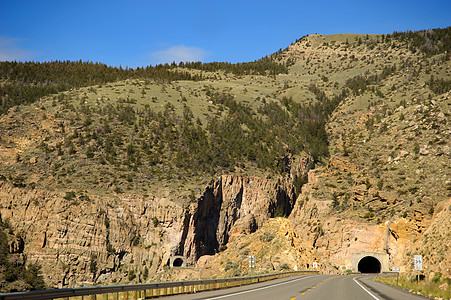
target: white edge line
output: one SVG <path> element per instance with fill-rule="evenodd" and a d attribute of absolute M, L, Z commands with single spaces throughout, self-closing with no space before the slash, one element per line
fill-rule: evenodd
<path fill-rule="evenodd" d="M 310 278 L 315 276 L 312 275 L 310 276 L 304 277 L 297 279 L 284 282 L 267 286 L 259 288 L 246 291 L 240 292 L 235 293 L 221 296 L 210 298 L 206 298 L 205 300 L 221 299 L 222 298 L 230 297 L 242 294 L 249 293 L 261 290 L 266 289 L 277 286 L 286 284 L 305 279 Z"/>
<path fill-rule="evenodd" d="M 358 278 L 353 278 L 354 282 L 355 282 L 365 291 L 371 296 L 375 299 L 377 300 L 381 300 L 375 296 L 370 292 L 362 285 L 356 280 Z"/>

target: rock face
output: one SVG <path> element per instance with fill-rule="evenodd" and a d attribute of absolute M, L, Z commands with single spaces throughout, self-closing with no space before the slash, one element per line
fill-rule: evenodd
<path fill-rule="evenodd" d="M 203 257 L 196 269 L 204 277 L 214 276 L 218 269 L 228 276 L 246 275 L 252 272 L 249 269 L 247 258 L 252 255 L 256 258 L 255 269 L 253 272 L 259 272 L 271 270 L 281 271 L 286 270 L 303 270 L 312 269 L 311 261 L 317 261 L 318 259 L 314 250 L 312 250 L 311 245 L 296 234 L 290 221 L 285 218 L 271 218 L 266 221 L 257 231 L 251 234 L 247 234 L 235 232 L 231 237 L 227 249 L 216 255 Z"/>
<path fill-rule="evenodd" d="M 325 257 L 337 269 L 351 269 L 351 257 L 353 253 L 366 252 L 385 253 L 389 255 L 390 266 L 399 266 L 402 272 L 412 272 L 413 254 L 422 254 L 425 259 L 423 264 L 426 270 L 439 272 L 445 276 L 451 276 L 450 269 L 445 266 L 448 261 L 445 253 L 449 250 L 449 219 L 449 192 L 451 184 L 448 167 L 451 157 L 447 152 L 450 134 L 446 127 L 449 120 L 439 121 L 441 115 L 449 115 L 449 96 L 445 94 L 437 99 L 445 105 L 439 106 L 430 101 L 420 106 L 410 105 L 393 113 L 381 113 L 381 107 L 372 108 L 370 112 L 360 111 L 346 112 L 343 108 L 336 110 L 328 127 L 332 155 L 326 164 L 310 171 L 308 175 L 308 183 L 304 186 L 290 217 L 298 234 L 310 242 L 316 249 L 321 257 Z M 369 121 L 374 118 L 381 118 L 381 123 L 391 124 L 387 130 L 376 130 L 368 127 Z M 434 117 L 424 122 L 421 115 L 424 110 Z M 347 132 L 359 132 L 360 138 L 355 137 Z M 421 123 L 422 127 L 417 126 L 417 121 Z M 400 118 L 404 122 L 397 122 Z"/>
<path fill-rule="evenodd" d="M 187 256 L 192 263 L 204 255 L 211 255 L 217 252 L 228 243 L 232 231 L 251 233 L 256 231 L 268 219 L 277 216 L 288 216 L 291 212 L 296 200 L 296 194 L 294 186 L 289 178 L 267 179 L 256 177 L 244 177 L 233 175 L 223 175 L 219 180 L 210 184 L 205 190 L 196 206 L 192 206 L 191 212 L 186 212 L 182 237 L 178 248 L 174 254 Z M 306 172 L 312 167 L 312 159 L 305 157 L 292 163 L 292 177 L 306 176 Z"/>
<path fill-rule="evenodd" d="M 290 178 L 266 179 L 255 177 L 243 177 L 235 175 L 224 175 L 206 187 L 204 192 L 198 201 L 186 207 L 172 200 L 170 193 L 145 197 L 131 194 L 99 195 L 82 191 L 71 193 L 64 193 L 56 191 L 45 191 L 34 188 L 16 186 L 7 181 L 0 181 L 0 213 L 3 220 L 8 220 L 14 229 L 23 239 L 21 244 L 11 248 L 30 263 L 40 263 L 48 286 L 64 287 L 137 281 L 144 281 L 162 270 L 171 255 L 178 254 L 188 257 L 191 264 L 197 261 L 201 256 L 218 252 L 220 248 L 228 243 L 230 236 L 233 232 L 253 233 L 269 218 L 276 216 L 289 216 L 296 199 L 295 189 Z M 292 163 L 295 176 L 306 176 L 301 172 L 311 167 L 311 158 L 303 158 Z"/>
<path fill-rule="evenodd" d="M 0 212 L 3 220 L 8 220 L 15 232 L 20 234 L 24 244 L 14 244 L 13 253 L 21 253 L 29 263 L 39 262 L 48 286 L 77 286 L 126 281 L 127 274 L 134 273 L 138 277 L 145 273 L 144 269 L 148 269 L 148 274 L 153 274 L 162 266 L 162 262 L 169 257 L 172 242 L 170 238 L 180 231 L 183 209 L 167 199 L 163 198 L 144 199 L 140 197 L 131 195 L 118 197 L 104 196 L 76 197 L 70 201 L 57 192 L 40 191 L 33 189 L 16 187 L 0 181 Z"/>
<path fill-rule="evenodd" d="M 308 173 L 308 183 L 304 185 L 291 214 L 290 218 L 298 235 L 311 243 L 321 257 L 325 258 L 336 270 L 351 269 L 351 254 L 361 252 L 385 253 L 389 255 L 390 267 L 399 266 L 402 272 L 413 273 L 413 254 L 423 254 L 425 272 L 438 272 L 447 277 L 451 277 L 448 255 L 450 242 L 449 213 L 451 183 L 450 172 L 451 157 L 449 152 L 451 133 L 449 129 L 451 100 L 449 91 L 434 96 L 422 88 L 426 85 L 418 78 L 412 90 L 420 95 L 416 98 L 404 94 L 394 88 L 378 100 L 376 104 L 366 105 L 369 96 L 357 93 L 346 98 L 333 113 L 327 125 L 331 157 L 323 164 Z M 393 78 L 394 83 L 409 75 L 397 73 L 398 78 Z"/>
<path fill-rule="evenodd" d="M 222 251 L 213 255 L 205 255 L 201 256 L 193 268 L 171 269 L 166 271 L 164 279 L 188 280 L 195 278 L 211 278 L 220 275 L 226 277 L 244 276 L 259 273 L 265 273 L 273 271 L 304 270 L 314 270 L 311 262 L 316 261 L 320 261 L 318 256 L 312 248 L 310 243 L 306 241 L 295 232 L 292 222 L 286 218 L 270 218 L 260 227 L 254 233 L 248 233 L 233 229 L 228 241 L 227 247 L 223 247 Z M 255 268 L 250 269 L 248 259 L 251 254 L 256 258 Z M 324 270 L 326 263 L 319 263 L 320 268 Z M 240 227 L 236 225 L 232 227 Z"/>

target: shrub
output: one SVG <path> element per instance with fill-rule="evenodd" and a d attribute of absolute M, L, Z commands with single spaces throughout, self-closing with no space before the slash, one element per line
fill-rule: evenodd
<path fill-rule="evenodd" d="M 290 268 L 290 266 L 286 263 L 284 263 L 279 267 L 284 270 L 289 270 Z"/>
<path fill-rule="evenodd" d="M 246 248 L 242 253 L 243 256 L 248 256 L 250 253 L 251 252 L 249 248 Z"/>
<path fill-rule="evenodd" d="M 263 242 L 269 242 L 273 240 L 275 236 L 274 235 L 273 233 L 268 232 L 264 232 L 263 234 L 259 236 L 259 239 Z"/>
<path fill-rule="evenodd" d="M 67 200 L 72 200 L 76 197 L 76 193 L 73 191 L 69 191 L 71 192 L 66 192 L 66 194 L 63 198 Z"/>
<path fill-rule="evenodd" d="M 107 247 L 107 251 L 109 255 L 114 254 L 116 251 L 114 247 L 113 247 L 109 241 L 108 240 Z"/>
<path fill-rule="evenodd" d="M 435 283 L 438 283 L 440 281 L 442 274 L 440 272 L 436 272 L 438 273 L 435 273 L 433 279 L 432 277 L 432 281 Z"/>
<path fill-rule="evenodd" d="M 26 269 L 24 275 L 24 281 L 31 286 L 31 290 L 42 290 L 46 288 L 46 285 L 43 278 L 41 270 L 41 266 L 36 263 L 37 264 L 30 264 Z"/>
<path fill-rule="evenodd" d="M 136 278 L 136 274 L 135 270 L 130 270 L 128 274 L 128 280 L 131 281 Z"/>
<path fill-rule="evenodd" d="M 90 272 L 94 274 L 97 272 L 97 260 L 96 262 L 97 256 L 94 254 L 91 255 L 90 266 Z"/>
<path fill-rule="evenodd" d="M 227 271 L 233 269 L 237 268 L 236 267 L 236 264 L 229 260 L 227 260 L 224 270 Z"/>
<path fill-rule="evenodd" d="M 147 280 L 149 275 L 149 271 L 146 265 L 143 271 L 143 279 L 146 280 Z"/>

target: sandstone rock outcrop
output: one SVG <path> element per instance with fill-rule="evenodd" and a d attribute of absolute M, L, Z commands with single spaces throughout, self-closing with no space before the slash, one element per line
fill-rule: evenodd
<path fill-rule="evenodd" d="M 135 195 L 119 197 L 80 194 L 72 199 L 66 199 L 59 192 L 41 191 L 34 189 L 15 187 L 9 183 L 0 182 L 0 212 L 3 220 L 8 220 L 15 232 L 19 233 L 23 240 L 23 244 L 14 246 L 13 252 L 19 252 L 26 256 L 28 263 L 40 263 L 48 285 L 57 287 L 89 285 L 100 283 L 120 282 L 126 279 L 124 275 L 132 272 L 141 277 L 147 267 L 149 274 L 155 274 L 163 265 L 162 261 L 170 256 L 171 237 L 180 231 L 183 208 L 164 198 L 145 199 Z M 179 241 L 171 241 L 174 245 Z"/>
<path fill-rule="evenodd" d="M 185 215 L 183 234 L 178 248 L 174 253 L 188 257 L 192 263 L 203 255 L 211 255 L 217 252 L 228 243 L 230 235 L 234 232 L 254 233 L 268 219 L 277 216 L 288 216 L 292 211 L 296 198 L 295 186 L 290 178 L 266 179 L 258 177 L 245 177 L 234 175 L 223 175 L 219 180 L 210 184 L 198 201 L 197 205 L 191 207 L 191 211 Z M 292 178 L 297 177 L 305 177 L 309 169 L 313 166 L 311 158 L 307 156 L 290 162 Z"/>
<path fill-rule="evenodd" d="M 145 197 L 131 194 L 99 195 L 89 191 L 68 192 L 48 191 L 14 185 L 7 181 L 0 181 L 0 212 L 3 219 L 10 222 L 16 233 L 20 233 L 23 239 L 23 244 L 13 247 L 31 262 L 41 264 L 48 285 L 58 287 L 90 285 L 100 283 L 127 282 L 130 278 L 145 282 L 144 273 L 147 278 L 153 276 L 162 270 L 171 255 L 180 254 L 188 257 L 190 263 L 194 263 L 200 256 L 216 253 L 229 242 L 230 235 L 234 232 L 253 233 L 269 218 L 278 215 L 289 215 L 296 200 L 295 189 L 289 178 L 267 179 L 256 177 L 243 177 L 235 175 L 225 175 L 206 187 L 205 191 L 198 201 L 186 207 L 171 199 L 171 194 Z M 310 165 L 300 166 L 295 163 L 297 170 L 307 170 Z M 310 159 L 297 161 L 301 163 L 310 162 Z"/>
<path fill-rule="evenodd" d="M 167 272 L 169 278 L 175 278 L 179 280 L 197 278 L 210 278 L 220 274 L 225 277 L 242 276 L 260 273 L 266 273 L 274 271 L 305 270 L 319 270 L 313 268 L 312 262 L 321 260 L 317 253 L 311 247 L 310 243 L 306 241 L 296 233 L 290 220 L 286 218 L 270 218 L 260 227 L 253 233 L 244 233 L 237 230 L 233 230 L 226 248 L 214 255 L 204 255 L 199 258 L 194 268 L 188 269 L 172 269 Z M 331 269 L 327 262 L 321 262 L 319 265 L 320 271 L 324 272 Z M 249 264 L 248 259 L 250 255 L 254 256 L 256 260 L 254 264 L 254 268 L 249 268 Z"/>

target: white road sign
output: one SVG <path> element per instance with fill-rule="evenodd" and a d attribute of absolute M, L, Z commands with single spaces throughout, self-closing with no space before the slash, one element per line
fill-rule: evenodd
<path fill-rule="evenodd" d="M 400 267 L 398 266 L 393 266 L 392 268 L 392 272 L 398 272 L 399 274 L 400 270 Z"/>
<path fill-rule="evenodd" d="M 247 260 L 248 260 L 249 264 L 249 268 L 255 268 L 255 267 L 254 263 L 256 262 L 256 258 L 252 255 L 250 255 Z"/>
<path fill-rule="evenodd" d="M 414 255 L 414 269 L 417 270 L 421 271 L 422 269 L 422 255 Z"/>
<path fill-rule="evenodd" d="M 318 267 L 317 262 L 313 262 L 313 263 L 312 267 L 316 269 Z"/>

